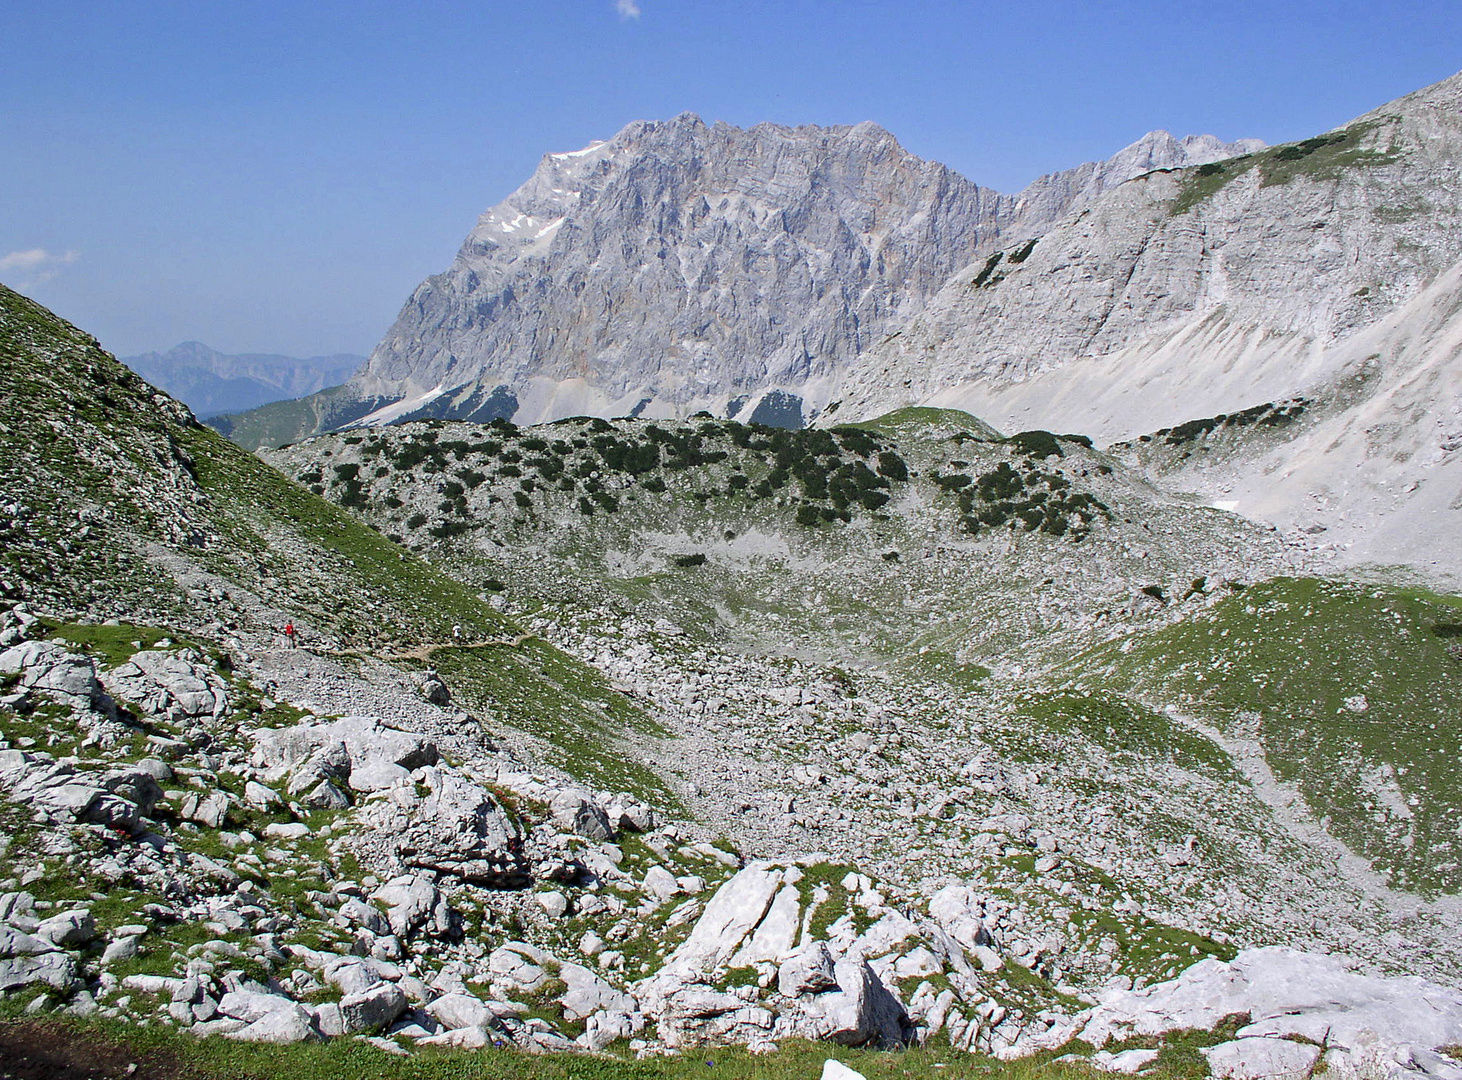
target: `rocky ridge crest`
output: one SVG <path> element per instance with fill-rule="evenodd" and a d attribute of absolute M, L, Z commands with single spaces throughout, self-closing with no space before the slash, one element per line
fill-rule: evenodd
<path fill-rule="evenodd" d="M 1150 169 L 1214 160 L 1255 147 L 1253 139 L 1227 145 L 1207 135 L 1180 140 L 1156 131 L 1111 158 L 1040 178 L 1018 195 L 1001 195 L 903 150 L 891 134 L 871 123 L 839 128 L 759 126 L 744 130 L 685 114 L 667 122 L 639 122 L 580 151 L 547 155 L 530 181 L 480 218 L 450 269 L 419 286 L 346 395 L 371 410 L 367 415 L 332 399 L 336 423 L 372 424 L 409 417 L 514 418 L 525 423 L 571 415 L 684 416 L 702 408 L 798 426 L 829 401 L 828 392 L 858 356 L 916 313 L 950 274 L 1001 241 L 1025 240 L 1115 184 Z"/>

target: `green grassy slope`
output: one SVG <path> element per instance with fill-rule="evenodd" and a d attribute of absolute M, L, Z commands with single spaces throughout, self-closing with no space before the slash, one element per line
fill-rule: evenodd
<path fill-rule="evenodd" d="M 0 286 L 0 465 L 1 514 L 0 581 L 7 590 L 59 610 L 189 628 L 214 620 L 250 622 L 264 615 L 303 623 L 320 645 L 375 654 L 453 641 L 453 626 L 469 641 L 515 640 L 523 629 L 485 603 L 476 592 L 375 531 L 347 511 L 307 491 L 215 432 L 198 425 L 184 407 L 144 383 L 84 333 L 18 294 Z M 449 684 L 481 712 L 546 739 L 558 764 L 604 786 L 632 790 L 663 806 L 674 803 L 664 786 L 628 750 L 621 736 L 660 733 L 651 720 L 625 700 L 605 709 L 593 669 L 537 641 L 517 646 L 465 651 L 441 661 Z M 262 609 L 178 583 L 172 568 L 179 564 L 204 568 L 262 602 Z"/>
<path fill-rule="evenodd" d="M 1224 600 L 1197 618 L 1094 651 L 1079 660 L 1079 668 L 1112 684 L 1209 721 L 1231 735 L 1258 740 L 1276 777 L 1294 784 L 1335 835 L 1369 858 L 1401 888 L 1454 891 L 1462 887 L 1462 653 L 1462 611 L 1457 600 L 1414 591 L 1312 579 L 1277 579 L 1255 585 Z"/>
<path fill-rule="evenodd" d="M 347 396 L 344 387 L 330 387 L 302 398 L 274 402 L 245 412 L 214 417 L 207 421 L 209 426 L 248 450 L 278 447 L 345 424 L 366 414 L 386 401 L 380 400 L 361 402 Z"/>

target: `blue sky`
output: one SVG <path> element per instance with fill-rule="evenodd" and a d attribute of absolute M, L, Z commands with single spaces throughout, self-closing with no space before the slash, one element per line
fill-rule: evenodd
<path fill-rule="evenodd" d="M 942 161 L 980 183 L 1011 192 L 1041 173 L 1106 156 L 1153 128 L 1280 141 L 1308 136 L 1462 69 L 1462 4 L 1458 0 L 1302 3 L 902 2 L 642 0 L 228 2 L 224 0 L 5 0 L 6 53 L 0 84 L 0 277 L 94 333 L 122 355 L 199 339 L 221 349 L 306 355 L 371 349 L 419 280 L 446 267 L 478 214 L 524 181 L 543 153 L 577 148 L 638 118 L 664 118 L 686 110 L 735 124 L 880 122 L 913 153 Z"/>

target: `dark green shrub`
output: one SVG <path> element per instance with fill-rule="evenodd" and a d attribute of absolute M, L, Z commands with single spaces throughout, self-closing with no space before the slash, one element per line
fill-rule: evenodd
<path fill-rule="evenodd" d="M 673 558 L 674 565 L 682 568 L 686 568 L 704 565 L 707 561 L 706 556 L 702 553 L 693 553 L 695 554 L 680 555 Z"/>
<path fill-rule="evenodd" d="M 891 451 L 883 451 L 878 456 L 878 473 L 895 481 L 905 481 L 909 478 L 906 464 L 899 456 Z"/>
<path fill-rule="evenodd" d="M 973 287 L 980 288 L 998 283 L 1001 278 L 993 276 L 1005 253 L 997 251 L 989 257 L 984 267 L 972 282 Z"/>
<path fill-rule="evenodd" d="M 1009 261 L 1013 264 L 1018 264 L 1022 263 L 1030 256 L 1038 242 L 1038 239 L 1032 237 L 1025 245 L 1009 256 Z"/>
<path fill-rule="evenodd" d="M 1052 456 L 1064 457 L 1064 453 L 1060 447 L 1057 437 L 1048 431 L 1034 430 L 1014 434 L 1004 441 L 1030 457 L 1041 458 Z"/>

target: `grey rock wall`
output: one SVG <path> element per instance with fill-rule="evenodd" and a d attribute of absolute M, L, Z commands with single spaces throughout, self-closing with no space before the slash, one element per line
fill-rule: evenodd
<path fill-rule="evenodd" d="M 360 423 L 426 416 L 484 419 L 507 414 L 522 424 L 577 414 L 683 416 L 699 409 L 756 416 L 765 396 L 778 394 L 769 422 L 794 426 L 813 417 L 851 364 L 922 308 L 951 274 L 1002 241 L 1039 234 L 1072 208 L 1144 170 L 1225 157 L 1257 145 L 1152 133 L 1111 159 L 1041 178 L 1016 197 L 982 188 L 940 164 L 918 159 L 878 125 L 787 128 L 767 123 L 745 130 L 683 114 L 671 121 L 632 123 L 612 139 L 573 153 L 547 155 L 526 185 L 482 216 L 449 270 L 421 284 L 351 387 L 358 397 L 392 400 Z"/>

